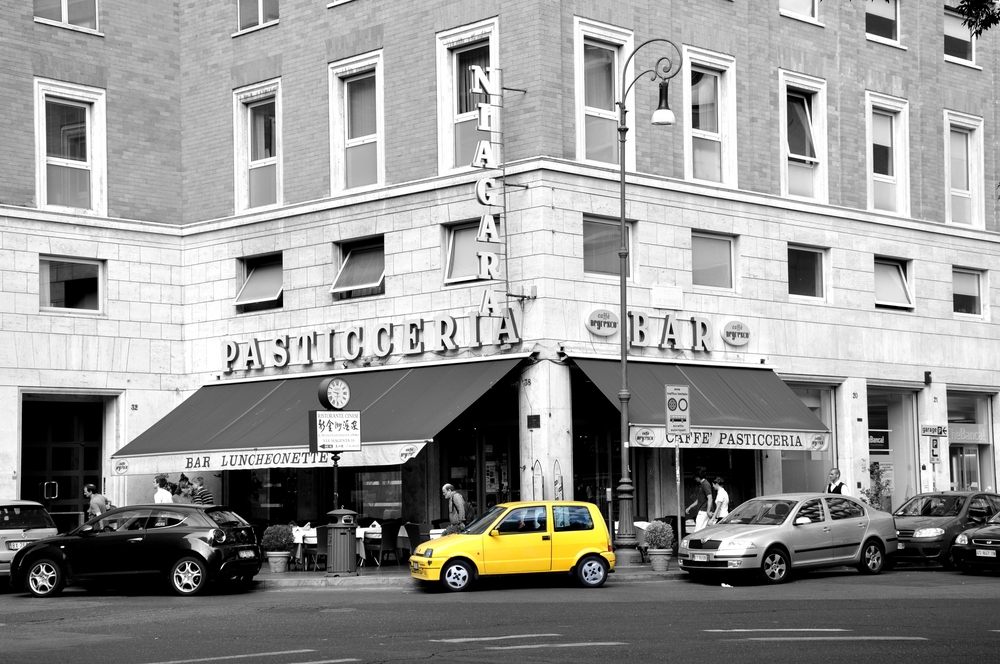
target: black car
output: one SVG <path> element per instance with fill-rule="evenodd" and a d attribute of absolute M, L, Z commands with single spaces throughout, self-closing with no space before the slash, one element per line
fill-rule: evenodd
<path fill-rule="evenodd" d="M 174 592 L 180 595 L 193 595 L 202 591 L 210 580 L 232 580 L 248 586 L 261 567 L 261 555 L 257 538 L 250 524 L 226 507 L 188 504 L 152 504 L 127 506 L 111 510 L 65 534 L 33 542 L 18 551 L 11 563 L 10 582 L 15 589 L 26 589 L 36 597 L 56 596 L 68 584 L 129 581 L 144 577 L 165 578 Z"/>
<path fill-rule="evenodd" d="M 952 546 L 952 553 L 956 566 L 964 572 L 972 572 L 992 568 L 1000 568 L 1000 512 L 987 523 L 960 533 Z"/>
<path fill-rule="evenodd" d="M 898 535 L 899 548 L 894 561 L 927 562 L 936 562 L 951 569 L 954 565 L 951 553 L 952 544 L 959 533 L 975 525 L 984 523 L 1000 510 L 1000 495 L 975 491 L 946 491 L 920 494 L 910 499 L 893 513 Z"/>

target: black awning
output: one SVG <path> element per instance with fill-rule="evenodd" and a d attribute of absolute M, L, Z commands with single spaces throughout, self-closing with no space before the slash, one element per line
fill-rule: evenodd
<path fill-rule="evenodd" d="M 777 430 L 825 433 L 829 428 L 769 369 L 654 363 L 629 360 L 627 372 L 630 393 L 629 408 L 630 426 L 665 427 L 665 385 L 688 385 L 691 403 L 691 427 L 755 430 Z M 618 394 L 621 387 L 621 365 L 618 361 L 573 358 L 575 363 L 612 403 L 620 409 Z"/>

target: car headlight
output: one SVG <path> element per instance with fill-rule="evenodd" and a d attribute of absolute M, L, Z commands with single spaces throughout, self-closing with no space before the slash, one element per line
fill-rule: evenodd
<path fill-rule="evenodd" d="M 427 558 L 432 558 L 433 553 L 433 549 L 425 549 L 422 555 Z"/>
<path fill-rule="evenodd" d="M 727 550 L 740 550 L 755 549 L 756 547 L 754 543 L 750 540 L 726 540 L 721 543 L 719 549 L 720 551 Z"/>
<path fill-rule="evenodd" d="M 941 528 L 922 528 L 916 530 L 913 535 L 914 538 L 918 538 L 939 537 L 944 535 L 945 530 Z"/>
<path fill-rule="evenodd" d="M 967 534 L 962 533 L 957 536 L 955 540 L 955 544 L 967 545 L 969 541 Z"/>
<path fill-rule="evenodd" d="M 689 546 L 689 538 L 683 538 L 680 545 L 683 548 L 688 548 Z"/>

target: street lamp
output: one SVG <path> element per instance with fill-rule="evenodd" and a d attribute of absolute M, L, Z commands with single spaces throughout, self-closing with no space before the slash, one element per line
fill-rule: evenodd
<path fill-rule="evenodd" d="M 620 258 L 620 306 L 621 320 L 620 329 L 622 386 L 619 392 L 621 423 L 621 477 L 618 488 L 619 513 L 615 544 L 620 549 L 635 549 L 637 542 L 633 519 L 632 504 L 634 491 L 630 476 L 628 449 L 629 424 L 628 403 L 631 396 L 627 380 L 627 359 L 629 339 L 629 328 L 627 308 L 627 291 L 628 245 L 626 215 L 626 181 L 625 170 L 626 136 L 628 129 L 626 125 L 626 99 L 632 87 L 647 74 L 651 75 L 650 80 L 659 81 L 659 100 L 658 107 L 652 116 L 651 123 L 655 125 L 670 125 L 675 123 L 674 113 L 670 110 L 668 100 L 669 80 L 680 72 L 683 57 L 680 50 L 672 41 L 662 38 L 654 38 L 644 42 L 634 49 L 624 64 L 622 74 L 621 99 L 615 102 L 619 112 L 620 219 L 621 246 L 618 253 Z M 655 66 L 636 75 L 629 84 L 626 80 L 629 63 L 639 50 L 652 43 L 668 43 L 676 53 L 676 63 L 672 56 L 659 57 Z M 632 563 L 621 558 L 619 563 L 626 565 Z"/>

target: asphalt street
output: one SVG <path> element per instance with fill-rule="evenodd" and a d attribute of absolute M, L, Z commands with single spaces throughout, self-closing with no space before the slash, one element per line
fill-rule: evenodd
<path fill-rule="evenodd" d="M 1000 649 L 1000 574 L 969 576 L 932 568 L 915 568 L 869 577 L 848 569 L 813 573 L 782 586 L 662 579 L 612 580 L 600 590 L 583 590 L 562 577 L 506 579 L 484 583 L 468 593 L 453 594 L 406 585 L 401 587 L 351 586 L 241 592 L 218 589 L 202 597 L 180 598 L 158 588 L 92 591 L 71 589 L 58 598 L 40 600 L 7 591 L 0 594 L 0 659 L 4 664 L 39 663 L 177 664 L 247 662 L 258 664 L 312 664 L 342 662 L 551 662 L 664 661 L 761 662 L 992 662 Z"/>

